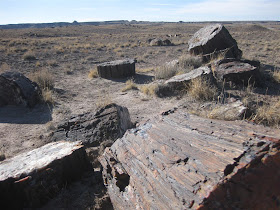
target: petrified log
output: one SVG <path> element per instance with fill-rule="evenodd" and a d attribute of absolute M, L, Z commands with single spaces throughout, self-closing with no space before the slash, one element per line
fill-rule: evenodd
<path fill-rule="evenodd" d="M 106 148 L 104 154 L 100 159 L 103 169 L 104 182 L 107 186 L 110 197 L 115 209 L 185 209 L 189 208 L 216 209 L 256 209 L 275 209 L 279 209 L 280 183 L 279 175 L 280 171 L 280 131 L 254 125 L 244 122 L 234 122 L 205 119 L 185 113 L 179 110 L 169 110 L 158 117 L 148 121 L 135 129 L 128 130 L 123 138 L 117 140 L 110 148 Z"/>
<path fill-rule="evenodd" d="M 40 90 L 37 84 L 31 81 L 22 74 L 17 72 L 6 72 L 0 75 L 0 106 L 11 105 L 22 105 L 32 107 L 40 101 Z"/>
<path fill-rule="evenodd" d="M 118 60 L 110 62 L 106 62 L 98 65 L 97 67 L 98 73 L 100 77 L 109 79 L 112 78 L 122 78 L 131 76 L 135 75 L 135 62 L 137 62 L 133 59 L 128 59 L 124 60 Z"/>
<path fill-rule="evenodd" d="M 133 125 L 130 119 L 130 116 L 127 108 L 112 103 L 103 107 L 96 112 L 91 112 L 78 115 L 65 120 L 61 122 L 58 126 L 56 131 L 54 131 L 52 139 L 54 141 L 61 140 L 78 141 L 82 141 L 83 145 L 87 146 L 95 146 L 100 145 L 100 143 L 106 140 L 115 140 L 123 136 L 127 129 L 132 128 Z"/>
<path fill-rule="evenodd" d="M 52 141 L 63 140 L 75 141 L 80 140 L 86 147 L 86 151 L 94 168 L 100 165 L 97 159 L 98 156 L 103 153 L 105 147 L 112 145 L 114 141 L 123 136 L 127 129 L 132 128 L 133 124 L 131 121 L 129 113 L 127 108 L 113 104 L 109 104 L 96 112 L 91 113 L 87 113 L 76 116 L 70 118 L 65 120 L 59 124 L 57 130 L 53 132 Z"/>
<path fill-rule="evenodd" d="M 225 54 L 225 57 L 232 58 L 238 58 L 240 59 L 242 55 L 242 51 L 238 48 L 236 40 L 232 38 L 232 37 L 228 31 L 223 25 L 219 24 L 214 24 L 205 27 L 196 32 L 193 36 L 188 42 L 189 46 L 188 50 L 191 54 L 196 55 L 203 55 L 203 57 L 204 61 L 208 61 L 215 56 L 221 52 Z"/>
<path fill-rule="evenodd" d="M 246 85 L 250 83 L 253 84 L 253 83 L 257 85 L 261 83 L 260 80 L 259 69 L 260 71 L 260 63 L 257 61 L 244 60 L 232 59 L 224 59 L 213 63 L 211 67 L 217 80 L 222 82 L 225 81 L 227 82 L 230 81 L 236 84 L 239 84 Z"/>
<path fill-rule="evenodd" d="M 90 165 L 83 147 L 80 142 L 70 142 L 62 141 L 48 144 L 40 148 L 21 154 L 10 159 L 7 159 L 0 163 L 0 189 L 1 209 L 22 209 L 27 207 L 31 208 L 39 207 L 53 197 L 68 183 L 80 178 L 83 172 L 89 169 Z"/>
<path fill-rule="evenodd" d="M 158 86 L 157 96 L 161 97 L 175 95 L 180 94 L 182 90 L 186 88 L 190 83 L 193 79 L 200 78 L 202 78 L 214 83 L 215 82 L 210 68 L 206 66 L 205 66 L 198 68 L 191 71 L 187 73 L 175 76 L 166 81 Z M 172 63 L 168 63 L 167 65 L 177 65 L 174 61 L 174 64 Z"/>

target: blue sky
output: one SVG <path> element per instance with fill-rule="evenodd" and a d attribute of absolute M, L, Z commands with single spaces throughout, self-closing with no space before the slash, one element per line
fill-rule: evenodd
<path fill-rule="evenodd" d="M 167 21 L 204 21 L 259 20 L 280 20 L 280 0 L 196 0 L 172 0 L 120 0 L 0 0 L 0 24 L 31 23 L 62 22 L 72 22 L 76 19 L 78 22 L 93 21 L 116 20 L 130 20 Z"/>

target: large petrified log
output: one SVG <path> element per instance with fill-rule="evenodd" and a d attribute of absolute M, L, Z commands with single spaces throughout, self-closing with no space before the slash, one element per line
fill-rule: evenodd
<path fill-rule="evenodd" d="M 0 163 L 0 191 L 1 209 L 22 209 L 27 207 L 31 208 L 39 207 L 57 194 L 68 183 L 77 179 L 80 178 L 84 171 L 88 170 L 90 166 L 89 160 L 88 160 L 84 149 L 80 142 L 70 142 L 62 141 L 48 144 L 40 148 L 21 154 L 10 159 L 7 159 Z"/>
<path fill-rule="evenodd" d="M 97 67 L 98 73 L 100 77 L 109 79 L 114 78 L 123 78 L 135 75 L 135 62 L 137 62 L 133 59 L 126 59 L 124 60 L 119 60 L 108 62 L 103 63 L 98 65 Z"/>
<path fill-rule="evenodd" d="M 22 74 L 17 72 L 6 72 L 0 75 L 0 106 L 9 105 L 22 105 L 32 107 L 40 101 L 40 90 L 37 84 L 31 81 Z"/>
<path fill-rule="evenodd" d="M 104 107 L 100 108 L 97 112 L 91 112 L 72 117 L 61 122 L 58 126 L 57 130 L 53 132 L 52 141 L 64 140 L 75 141 L 80 140 L 86 147 L 86 151 L 94 168 L 100 166 L 100 165 L 97 159 L 98 156 L 103 153 L 105 147 L 112 145 L 114 141 L 123 136 L 126 130 L 133 127 L 128 110 L 126 107 L 119 106 L 115 104 L 109 104 Z"/>
<path fill-rule="evenodd" d="M 189 46 L 188 50 L 191 54 L 196 55 L 203 55 L 203 57 L 204 61 L 208 61 L 215 56 L 220 53 L 224 53 L 225 57 L 232 58 L 236 58 L 240 59 L 242 55 L 242 51 L 238 48 L 236 40 L 232 38 L 232 37 L 228 31 L 223 25 L 219 24 L 214 24 L 205 27 L 196 32 L 193 36 L 188 42 Z"/>
<path fill-rule="evenodd" d="M 104 154 L 100 159 L 103 169 L 104 182 L 107 186 L 110 197 L 115 209 L 185 209 L 189 208 L 214 209 L 268 209 L 279 209 L 280 183 L 279 175 L 280 171 L 280 131 L 254 125 L 244 122 L 233 122 L 205 119 L 196 116 L 190 115 L 178 110 L 171 110 L 158 117 L 148 121 L 135 129 L 129 130 L 122 138 L 117 140 L 110 148 L 106 148 Z"/>
<path fill-rule="evenodd" d="M 115 140 L 123 136 L 127 129 L 134 127 L 131 121 L 129 113 L 127 108 L 112 103 L 100 109 L 96 112 L 90 112 L 74 116 L 61 122 L 58 126 L 58 128 L 53 134 L 52 140 L 55 141 L 59 140 L 80 141 L 86 146 L 95 146 L 99 145 L 102 141 L 107 140 Z"/>
<path fill-rule="evenodd" d="M 230 81 L 237 84 L 248 85 L 246 84 L 251 83 L 260 84 L 261 82 L 259 70 L 260 70 L 260 62 L 256 61 L 245 60 L 231 59 L 223 59 L 213 63 L 211 66 L 213 72 L 218 81 L 222 81 L 220 82 L 226 81 L 226 82 Z"/>

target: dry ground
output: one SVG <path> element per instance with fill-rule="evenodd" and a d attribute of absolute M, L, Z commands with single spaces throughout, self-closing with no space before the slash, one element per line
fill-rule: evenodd
<path fill-rule="evenodd" d="M 28 76 L 37 71 L 46 70 L 53 76 L 54 80 L 53 98 L 54 102 L 53 106 L 49 105 L 38 106 L 33 109 L 10 107 L 0 108 L 0 153 L 4 153 L 6 157 L 11 157 L 21 152 L 33 149 L 47 143 L 49 134 L 54 128 L 57 122 L 71 115 L 95 110 L 103 104 L 114 102 L 128 108 L 133 122 L 140 122 L 169 109 L 180 106 L 187 107 L 196 107 L 203 112 L 205 105 L 187 97 L 177 97 L 159 98 L 153 95 L 149 96 L 141 92 L 141 86 L 153 82 L 156 68 L 168 62 L 187 54 L 188 41 L 193 34 L 206 24 L 178 23 L 169 24 L 129 25 L 84 26 L 38 29 L 20 29 L 0 30 L 0 72 L 11 70 L 18 71 Z M 240 23 L 226 24 L 225 26 L 237 41 L 240 48 L 243 52 L 243 58 L 258 60 L 266 66 L 262 69 L 268 77 L 280 68 L 280 24 L 271 22 L 254 24 Z M 139 89 L 123 91 L 126 80 L 108 80 L 100 78 L 89 79 L 88 75 L 91 70 L 95 69 L 97 64 L 103 62 L 125 58 L 136 58 L 138 62 L 136 66 L 137 75 L 133 79 Z M 278 86 L 263 91 L 245 87 L 243 91 L 238 90 L 239 95 L 245 94 L 243 98 L 247 97 L 248 101 L 273 102 L 279 101 L 279 90 Z M 151 47 L 147 41 L 151 38 L 170 39 L 174 46 Z M 176 35 L 180 36 L 170 38 L 166 35 Z M 232 94 L 238 94 L 233 89 Z"/>

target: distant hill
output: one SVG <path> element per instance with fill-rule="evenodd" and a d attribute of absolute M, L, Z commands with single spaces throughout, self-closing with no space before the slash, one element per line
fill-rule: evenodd
<path fill-rule="evenodd" d="M 14 29 L 33 28 L 46 28 L 63 27 L 67 26 L 86 25 L 102 25 L 121 24 L 135 24 L 147 23 L 149 22 L 139 21 L 132 20 L 134 21 L 122 20 L 118 20 L 114 21 L 90 22 L 79 22 L 75 21 L 71 23 L 67 22 L 63 22 L 47 23 L 32 23 L 14 24 L 0 25 L 0 29 Z"/>

